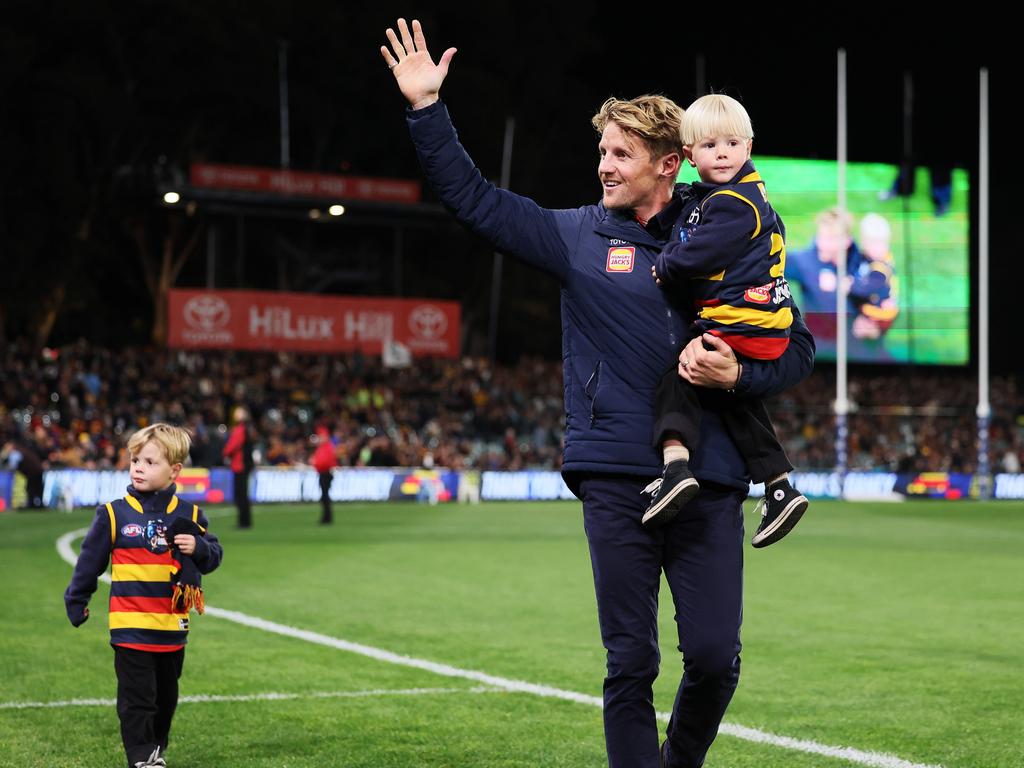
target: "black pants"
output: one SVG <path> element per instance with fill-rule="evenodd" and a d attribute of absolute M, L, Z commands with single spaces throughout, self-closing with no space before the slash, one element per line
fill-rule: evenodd
<path fill-rule="evenodd" d="M 603 709 L 609 768 L 659 768 L 659 737 L 652 686 L 659 672 L 658 609 L 662 572 L 671 592 L 683 671 L 667 731 L 671 768 L 697 768 L 702 765 L 739 681 L 740 626 L 742 621 L 743 525 L 742 501 L 747 492 L 707 482 L 670 524 L 652 531 L 641 524 L 648 501 L 641 491 L 649 478 L 586 474 L 578 479 L 578 492 L 583 503 L 583 517 L 591 558 L 602 640 L 607 651 Z"/>
<path fill-rule="evenodd" d="M 158 746 L 163 753 L 167 746 L 169 733 L 178 698 L 178 682 L 183 667 L 184 649 L 165 653 L 148 652 L 114 646 L 114 664 L 118 682 L 117 699 L 117 711 L 120 720 L 122 739 L 129 767 L 146 760 Z"/>
<path fill-rule="evenodd" d="M 27 507 L 34 509 L 43 508 L 44 482 L 43 471 L 36 473 L 25 473 L 26 484 Z"/>
<path fill-rule="evenodd" d="M 328 471 L 319 473 L 319 483 L 321 491 L 321 497 L 322 513 L 320 523 L 325 524 L 331 524 L 333 519 L 331 501 L 329 493 L 333 478 L 333 474 L 329 469 Z"/>
<path fill-rule="evenodd" d="M 719 412 L 725 426 L 745 461 L 753 481 L 759 483 L 791 471 L 793 467 L 776 435 L 766 408 L 760 399 L 735 397 L 730 399 Z M 683 443 L 692 454 L 699 446 L 702 406 L 698 398 L 697 388 L 679 376 L 674 366 L 662 377 L 656 392 L 655 413 L 654 446 L 660 450 L 664 441 L 677 432 Z"/>
<path fill-rule="evenodd" d="M 233 476 L 233 484 L 234 498 L 238 513 L 238 528 L 250 528 L 252 525 L 252 520 L 251 507 L 248 493 L 249 477 L 249 472 L 243 471 L 241 472 L 235 472 Z"/>

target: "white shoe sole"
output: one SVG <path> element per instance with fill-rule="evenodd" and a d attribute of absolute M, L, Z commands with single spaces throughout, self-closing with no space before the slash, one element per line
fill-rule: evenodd
<path fill-rule="evenodd" d="M 756 548 L 767 546 L 779 540 L 788 534 L 799 521 L 809 505 L 808 499 L 804 495 L 793 498 L 776 520 L 770 526 L 755 534 L 750 543 Z"/>
<path fill-rule="evenodd" d="M 681 508 L 699 492 L 699 482 L 693 478 L 688 478 L 672 488 L 670 492 L 655 505 L 648 508 L 642 519 L 642 525 L 648 525 L 652 523 L 656 526 L 669 522 Z M 662 514 L 673 500 L 677 500 L 682 493 L 683 497 L 668 514 Z"/>

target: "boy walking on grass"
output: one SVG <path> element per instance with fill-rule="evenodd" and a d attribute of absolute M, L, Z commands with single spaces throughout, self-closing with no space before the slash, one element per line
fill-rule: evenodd
<path fill-rule="evenodd" d="M 68 618 L 75 628 L 89 619 L 88 603 L 109 561 L 113 565 L 109 607 L 110 638 L 118 682 L 117 707 L 128 768 L 158 768 L 166 765 L 164 754 L 178 697 L 178 682 L 182 669 L 191 608 L 202 614 L 205 605 L 199 576 L 215 570 L 222 560 L 222 548 L 216 536 L 209 532 L 207 519 L 196 505 L 179 502 L 175 481 L 189 452 L 190 438 L 186 430 L 158 422 L 135 433 L 128 442 L 131 482 L 124 497 L 98 507 L 64 597 Z"/>

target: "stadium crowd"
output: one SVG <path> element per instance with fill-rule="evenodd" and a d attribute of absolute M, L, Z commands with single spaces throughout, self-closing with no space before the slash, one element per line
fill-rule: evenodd
<path fill-rule="evenodd" d="M 472 357 L 455 360 L 423 359 L 406 368 L 385 368 L 378 357 L 307 355 L 284 353 L 158 350 L 145 348 L 109 350 L 82 342 L 33 355 L 19 343 L 0 347 L 0 443 L 8 455 L 13 446 L 34 451 L 47 467 L 126 468 L 125 439 L 133 430 L 158 420 L 188 426 L 194 437 L 192 463 L 198 466 L 219 465 L 233 406 L 246 404 L 255 416 L 256 464 L 291 465 L 308 463 L 315 445 L 311 438 L 317 426 L 329 427 L 342 466 L 439 466 L 482 469 L 559 468 L 563 419 L 560 363 L 526 358 L 510 368 Z M 855 368 L 850 378 L 849 462 L 852 469 L 899 471 L 975 471 L 977 384 L 968 370 Z M 821 470 L 835 465 L 834 371 L 822 365 L 808 380 L 768 404 L 795 467 Z M 1024 399 L 1013 377 L 992 380 L 991 464 L 994 471 L 1019 472 L 1024 459 Z"/>

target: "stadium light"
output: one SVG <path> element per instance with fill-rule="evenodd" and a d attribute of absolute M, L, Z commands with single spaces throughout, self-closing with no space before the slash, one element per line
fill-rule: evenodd
<path fill-rule="evenodd" d="M 322 214 L 319 209 L 314 208 L 308 211 L 308 217 L 313 220 L 316 220 L 320 218 Z"/>
<path fill-rule="evenodd" d="M 345 212 L 345 206 L 338 204 L 334 204 L 329 207 L 328 211 L 331 216 L 342 216 Z"/>
<path fill-rule="evenodd" d="M 163 198 L 164 202 L 169 205 L 174 205 L 178 203 L 181 198 L 179 193 L 172 191 L 164 193 Z"/>

